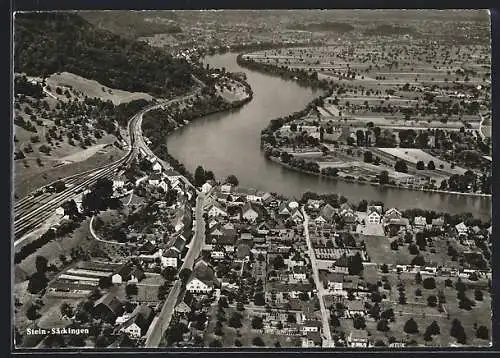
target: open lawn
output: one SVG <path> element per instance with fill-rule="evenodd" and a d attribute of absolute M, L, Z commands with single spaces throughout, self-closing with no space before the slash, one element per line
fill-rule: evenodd
<path fill-rule="evenodd" d="M 44 167 L 39 167 L 35 160 L 28 160 L 29 167 L 25 167 L 22 161 L 16 161 L 14 170 L 15 174 L 14 186 L 15 192 L 18 198 L 22 198 L 37 189 L 56 180 L 82 172 L 94 169 L 113 162 L 117 160 L 126 153 L 113 145 L 96 153 L 85 160 L 68 164 L 56 166 L 45 165 Z"/>
<path fill-rule="evenodd" d="M 134 100 L 141 99 L 151 100 L 152 96 L 146 93 L 134 92 L 129 92 L 110 88 L 103 85 L 96 81 L 87 79 L 69 72 L 61 72 L 63 73 L 53 74 L 45 81 L 51 88 L 51 92 L 56 96 L 55 90 L 57 86 L 62 87 L 67 87 L 71 88 L 73 92 L 80 92 L 82 96 L 87 96 L 90 98 L 98 98 L 104 101 L 111 100 L 116 105 L 129 102 Z"/>

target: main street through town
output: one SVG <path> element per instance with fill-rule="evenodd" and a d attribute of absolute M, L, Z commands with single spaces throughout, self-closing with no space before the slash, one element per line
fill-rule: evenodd
<path fill-rule="evenodd" d="M 333 346 L 333 342 L 330 328 L 329 319 L 329 312 L 326 308 L 323 297 L 324 293 L 323 286 L 319 278 L 318 265 L 314 251 L 312 245 L 309 233 L 309 218 L 303 207 L 302 207 L 302 212 L 304 216 L 304 234 L 307 244 L 309 257 L 310 257 L 313 273 L 313 277 L 317 292 L 318 299 L 319 299 L 323 329 L 323 334 L 326 339 L 323 344 L 324 346 L 329 347 Z"/>
<path fill-rule="evenodd" d="M 152 328 L 150 328 L 150 333 L 146 340 L 145 347 L 150 348 L 158 347 L 170 323 L 176 305 L 183 290 L 181 280 L 179 277 L 172 287 L 167 297 L 159 315 Z M 199 193 L 196 200 L 195 218 L 196 222 L 195 233 L 189 245 L 188 251 L 179 272 L 186 268 L 192 270 L 194 262 L 201 252 L 205 239 L 205 224 L 203 216 L 203 209 L 206 197 L 204 193 Z"/>

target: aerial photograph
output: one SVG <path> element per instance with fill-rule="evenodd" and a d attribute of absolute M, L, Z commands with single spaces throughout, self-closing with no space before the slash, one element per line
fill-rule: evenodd
<path fill-rule="evenodd" d="M 17 12 L 13 14 L 12 189 L 12 345 L 14 350 L 96 350 L 152 348 L 168 351 L 225 348 L 240 350 L 260 348 L 390 350 L 492 347 L 492 129 L 490 12 L 484 10 L 331 10 L 194 10 Z"/>

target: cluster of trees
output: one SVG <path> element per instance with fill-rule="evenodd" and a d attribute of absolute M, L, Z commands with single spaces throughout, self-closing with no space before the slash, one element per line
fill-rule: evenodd
<path fill-rule="evenodd" d="M 132 41 L 108 32 L 97 29 L 78 15 L 69 13 L 23 13 L 16 17 L 15 22 L 16 30 L 15 71 L 35 75 L 45 76 L 53 73 L 67 71 L 95 80 L 109 87 L 138 92 L 147 92 L 154 96 L 165 96 L 169 94 L 183 93 L 191 87 L 193 83 L 191 66 L 184 59 L 175 59 L 162 49 L 153 48 L 144 42 Z"/>
<path fill-rule="evenodd" d="M 328 88 L 328 81 L 318 79 L 318 73 L 315 71 L 309 71 L 306 69 L 291 68 L 284 66 L 280 67 L 273 65 L 264 63 L 245 57 L 241 54 L 238 54 L 237 61 L 238 65 L 253 70 L 262 72 L 281 77 L 285 79 L 292 79 L 296 78 L 298 83 L 307 86 L 315 88 L 321 88 L 325 89 Z"/>
<path fill-rule="evenodd" d="M 43 89 L 40 84 L 34 84 L 27 80 L 25 75 L 19 76 L 21 75 L 16 75 L 14 81 L 14 91 L 16 94 L 20 94 L 31 97 L 39 99 L 44 97 Z"/>
<path fill-rule="evenodd" d="M 113 190 L 113 184 L 111 180 L 106 178 L 99 178 L 96 182 L 91 188 L 89 193 L 85 194 L 82 199 L 82 204 L 83 208 L 86 213 L 90 214 L 104 210 L 108 208 L 117 208 L 121 207 L 122 203 L 119 199 L 112 198 Z"/>
<path fill-rule="evenodd" d="M 201 187 L 206 181 L 215 179 L 214 174 L 212 171 L 204 169 L 203 166 L 198 166 L 195 171 L 194 174 L 194 185 L 198 187 Z"/>
<path fill-rule="evenodd" d="M 51 228 L 48 230 L 37 239 L 30 242 L 22 247 L 19 251 L 15 253 L 14 259 L 14 263 L 17 264 L 23 260 L 30 255 L 34 253 L 41 247 L 45 245 L 49 242 L 57 238 L 68 234 L 74 231 L 78 226 L 79 222 L 71 220 L 68 220 L 61 223 L 61 224 L 57 229 Z"/>

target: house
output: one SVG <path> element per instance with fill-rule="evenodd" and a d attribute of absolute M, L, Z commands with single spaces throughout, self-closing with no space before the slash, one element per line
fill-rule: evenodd
<path fill-rule="evenodd" d="M 456 232 L 459 238 L 466 238 L 468 235 L 468 227 L 464 224 L 466 223 L 462 222 L 458 224 L 455 227 Z"/>
<path fill-rule="evenodd" d="M 348 317 L 354 317 L 356 314 L 361 316 L 365 316 L 365 309 L 364 304 L 362 300 L 352 300 L 354 301 L 349 301 L 348 300 L 346 314 L 347 312 Z"/>
<path fill-rule="evenodd" d="M 303 334 L 307 334 L 309 332 L 315 332 L 319 333 L 322 326 L 322 325 L 321 321 L 317 320 L 309 320 L 305 321 L 302 327 Z"/>
<path fill-rule="evenodd" d="M 433 229 L 441 231 L 445 230 L 444 229 L 444 218 L 440 217 L 439 218 L 433 219 L 432 220 L 431 224 Z"/>
<path fill-rule="evenodd" d="M 388 222 L 393 219 L 401 219 L 402 217 L 402 215 L 400 211 L 399 211 L 395 208 L 389 208 L 384 214 L 384 222 Z"/>
<path fill-rule="evenodd" d="M 302 337 L 301 342 L 302 348 L 310 348 L 321 347 L 322 345 L 322 340 L 321 336 L 319 332 L 307 332 L 305 337 Z"/>
<path fill-rule="evenodd" d="M 115 191 L 124 187 L 125 183 L 125 180 L 121 178 L 117 178 L 113 180 L 113 190 Z"/>
<path fill-rule="evenodd" d="M 146 305 L 142 304 L 142 305 L 137 306 L 135 310 L 131 313 L 131 318 L 122 324 L 119 330 L 120 332 L 124 332 L 132 338 L 139 338 L 145 335 L 154 317 L 154 312 L 151 308 Z"/>
<path fill-rule="evenodd" d="M 180 254 L 184 251 L 186 244 L 186 239 L 182 236 L 184 235 L 178 235 L 174 243 L 171 247 L 172 249 L 176 251 Z"/>
<path fill-rule="evenodd" d="M 231 193 L 232 189 L 232 185 L 227 183 L 222 185 L 221 185 L 220 189 L 222 193 L 227 193 L 225 194 Z"/>
<path fill-rule="evenodd" d="M 367 211 L 366 222 L 368 224 L 379 224 L 381 220 L 382 208 L 381 206 L 377 206 L 371 205 L 367 207 Z"/>
<path fill-rule="evenodd" d="M 159 173 L 163 170 L 163 169 L 162 165 L 158 162 L 154 163 L 156 164 L 153 164 L 152 168 L 154 172 Z"/>
<path fill-rule="evenodd" d="M 137 283 L 144 279 L 146 277 L 144 271 L 136 267 L 134 268 L 133 268 L 130 274 L 130 278 L 128 281 L 128 282 L 133 283 Z"/>
<path fill-rule="evenodd" d="M 294 279 L 299 281 L 306 280 L 307 276 L 306 274 L 306 270 L 305 266 L 300 266 L 296 265 L 298 266 L 294 266 L 292 270 L 293 274 L 292 275 Z"/>
<path fill-rule="evenodd" d="M 340 273 L 326 272 L 326 274 L 320 276 L 322 279 L 324 285 L 328 290 L 332 291 L 333 296 L 334 295 L 344 295 L 345 291 L 343 289 L 344 274 Z"/>
<path fill-rule="evenodd" d="M 111 293 L 106 294 L 96 301 L 94 305 L 93 313 L 95 317 L 102 319 L 107 322 L 112 323 L 116 322 L 116 318 L 121 316 L 124 311 L 121 302 Z"/>
<path fill-rule="evenodd" d="M 191 309 L 187 303 L 183 301 L 182 301 L 175 307 L 174 311 L 179 314 L 187 314 L 191 312 Z"/>
<path fill-rule="evenodd" d="M 224 259 L 225 255 L 225 251 L 222 249 L 213 249 L 210 254 L 212 259 L 219 260 Z"/>
<path fill-rule="evenodd" d="M 294 208 L 291 212 L 290 219 L 296 223 L 294 224 L 299 224 L 303 222 L 304 218 L 302 213 L 301 212 L 298 208 Z"/>
<path fill-rule="evenodd" d="M 209 208 L 207 212 L 208 216 L 211 217 L 216 217 L 220 216 L 227 217 L 228 215 L 227 211 L 219 204 L 215 202 Z"/>
<path fill-rule="evenodd" d="M 201 186 L 201 191 L 206 194 L 207 193 L 214 187 L 208 182 L 207 182 L 205 183 Z"/>
<path fill-rule="evenodd" d="M 347 346 L 351 348 L 364 348 L 368 347 L 368 334 L 366 330 L 359 330 L 353 329 L 349 334 L 347 338 Z"/>
<path fill-rule="evenodd" d="M 318 212 L 323 204 L 325 202 L 322 200 L 309 199 L 306 204 L 306 207 L 308 210 Z"/>
<path fill-rule="evenodd" d="M 215 273 L 212 267 L 207 263 L 203 260 L 199 260 L 194 266 L 193 273 L 191 277 L 186 285 L 186 291 L 193 293 L 209 293 L 213 291 L 216 287 L 220 286 L 219 280 L 216 278 Z"/>
<path fill-rule="evenodd" d="M 162 179 L 161 175 L 157 173 L 153 173 L 153 174 L 149 176 L 148 180 L 148 184 L 151 185 L 158 186 L 162 180 Z"/>
<path fill-rule="evenodd" d="M 257 220 L 258 217 L 259 219 L 260 213 L 259 215 L 260 210 L 258 209 L 256 205 L 249 202 L 248 202 L 243 205 L 242 209 L 242 213 L 241 215 L 242 219 L 249 220 L 247 221 L 253 222 Z"/>
<path fill-rule="evenodd" d="M 319 216 L 323 218 L 326 222 L 331 222 L 333 219 L 334 215 L 336 212 L 335 208 L 331 205 L 327 203 L 321 209 L 319 213 Z"/>
<path fill-rule="evenodd" d="M 161 258 L 161 266 L 164 267 L 172 267 L 177 268 L 178 262 L 178 261 L 180 254 L 177 250 L 172 247 L 170 248 L 164 252 Z"/>
<path fill-rule="evenodd" d="M 427 221 L 425 217 L 420 216 L 416 216 L 414 219 L 414 227 L 417 229 L 423 230 L 426 226 L 427 225 Z"/>
<path fill-rule="evenodd" d="M 121 284 L 131 279 L 131 275 L 132 269 L 128 264 L 124 264 L 115 274 L 112 275 L 112 283 L 115 284 Z"/>

